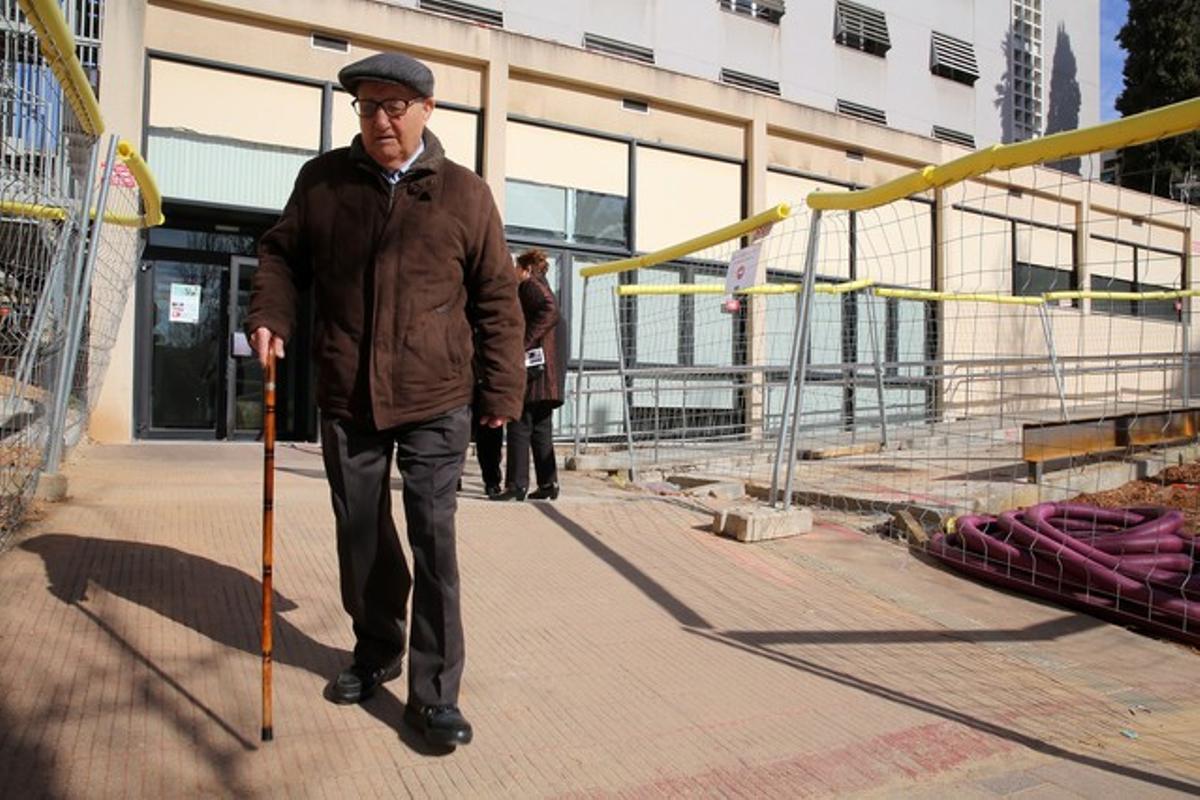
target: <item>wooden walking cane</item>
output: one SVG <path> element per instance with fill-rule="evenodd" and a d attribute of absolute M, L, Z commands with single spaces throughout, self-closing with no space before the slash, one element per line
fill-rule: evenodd
<path fill-rule="evenodd" d="M 264 374 L 264 410 L 263 425 L 264 459 L 262 537 L 263 552 L 262 561 L 262 720 L 261 738 L 264 742 L 273 740 L 272 699 L 271 685 L 272 667 L 272 597 L 273 541 L 274 465 L 275 426 L 275 388 L 276 366 L 274 351 L 269 349 Z"/>

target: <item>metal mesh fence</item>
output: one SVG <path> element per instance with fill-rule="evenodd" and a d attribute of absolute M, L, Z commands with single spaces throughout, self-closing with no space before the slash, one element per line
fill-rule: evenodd
<path fill-rule="evenodd" d="M 42 57 L 37 34 L 17 4 L 8 2 L 2 21 L 3 60 L 0 64 L 0 100 L 3 134 L 0 146 L 0 302 L 0 384 L 4 422 L 0 434 L 0 545 L 18 519 L 34 488 L 44 454 L 59 362 L 66 351 L 68 310 L 67 283 L 79 250 L 81 203 L 97 136 L 85 131 L 50 64 Z"/>
<path fill-rule="evenodd" d="M 57 471 L 65 448 L 82 434 L 88 411 L 93 406 L 119 327 L 136 263 L 139 227 L 160 222 L 158 196 L 146 166 L 130 147 L 110 139 L 102 162 L 102 122 L 92 87 L 77 54 L 77 46 L 59 6 L 50 0 L 6 0 L 0 7 L 0 269 L 0 548 L 8 541 L 34 491 L 41 471 Z M 87 30 L 82 49 L 94 65 L 99 36 L 97 3 L 91 2 L 70 6 Z"/>
<path fill-rule="evenodd" d="M 856 512 L 906 512 L 918 550 L 978 578 L 1092 610 L 1194 642 L 1200 598 L 1192 547 L 1200 515 L 1200 424 L 1191 323 L 1197 289 L 1189 266 L 1197 250 L 1200 214 L 1188 204 L 1099 182 L 1095 157 L 1077 163 L 992 169 L 861 210 L 802 211 L 753 237 L 761 273 L 734 313 L 723 313 L 724 278 L 743 250 L 738 238 L 665 261 L 589 278 L 587 310 L 611 308 L 585 327 L 589 360 L 579 382 L 578 465 L 630 469 L 644 477 L 685 478 L 688 471 L 744 480 L 750 493 L 779 507 L 799 503 Z M 1153 152 L 1196 152 L 1197 135 L 1193 129 L 1147 144 L 1149 165 L 1165 161 Z M 1175 164 L 1173 182 L 1197 169 Z"/>
<path fill-rule="evenodd" d="M 139 188 L 135 177 L 123 158 L 119 147 L 118 158 L 111 169 L 104 221 L 93 244 L 95 252 L 91 275 L 91 283 L 68 406 L 65 435 L 68 441 L 76 441 L 83 433 L 84 424 L 97 404 L 104 379 L 120 329 L 134 280 L 143 241 L 138 229 L 145 219 L 139 212 Z"/>

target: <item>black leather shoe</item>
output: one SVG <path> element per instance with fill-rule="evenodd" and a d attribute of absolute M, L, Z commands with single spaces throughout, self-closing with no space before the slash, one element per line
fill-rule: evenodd
<path fill-rule="evenodd" d="M 499 484 L 485 484 L 485 494 L 490 499 L 494 499 L 503 492 Z"/>
<path fill-rule="evenodd" d="M 508 488 L 494 496 L 490 496 L 490 500 L 501 501 L 525 501 L 527 489 L 524 487 L 517 486 Z"/>
<path fill-rule="evenodd" d="M 404 721 L 413 728 L 422 733 L 428 743 L 443 747 L 453 747 L 470 743 L 473 737 L 472 728 L 456 705 L 446 705 L 424 706 L 406 705 L 404 712 Z"/>
<path fill-rule="evenodd" d="M 338 674 L 333 683 L 330 694 L 333 701 L 340 704 L 352 704 L 361 702 L 372 696 L 381 684 L 396 678 L 402 673 L 403 654 L 389 664 L 378 667 L 367 666 L 356 662 Z"/>
<path fill-rule="evenodd" d="M 536 490 L 528 494 L 528 500 L 555 500 L 559 497 L 560 488 L 556 481 L 544 486 L 539 485 Z"/>

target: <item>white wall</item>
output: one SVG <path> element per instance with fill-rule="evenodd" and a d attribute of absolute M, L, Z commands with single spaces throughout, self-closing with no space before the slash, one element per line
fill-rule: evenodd
<path fill-rule="evenodd" d="M 507 30 L 582 47 L 584 33 L 592 33 L 653 49 L 658 67 L 716 81 L 723 67 L 779 82 L 783 98 L 831 111 L 839 98 L 885 110 L 889 126 L 929 137 L 934 124 L 974 135 L 978 148 L 1002 141 L 1000 85 L 1008 67 L 1004 40 L 1010 24 L 1010 5 L 1003 0 L 858 0 L 886 14 L 892 46 L 885 59 L 838 46 L 833 39 L 836 0 L 792 0 L 779 26 L 718 9 L 714 0 L 470 0 L 477 5 L 504 11 Z M 1080 127 L 1099 122 L 1099 0 L 1043 0 L 1044 113 L 1049 111 L 1049 88 L 1059 24 L 1064 24 L 1076 62 L 1081 99 Z M 981 77 L 972 88 L 929 73 L 930 35 L 934 30 L 973 43 Z M 415 7 L 418 0 L 389 0 L 392 4 Z"/>

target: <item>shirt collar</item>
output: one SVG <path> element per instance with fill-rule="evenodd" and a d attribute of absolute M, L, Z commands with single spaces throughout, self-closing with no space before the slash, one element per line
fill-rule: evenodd
<path fill-rule="evenodd" d="M 392 172 L 384 171 L 384 175 L 390 183 L 395 184 L 410 170 L 412 166 L 425 150 L 425 144 L 423 138 L 413 155 L 402 164 L 396 171 Z"/>

